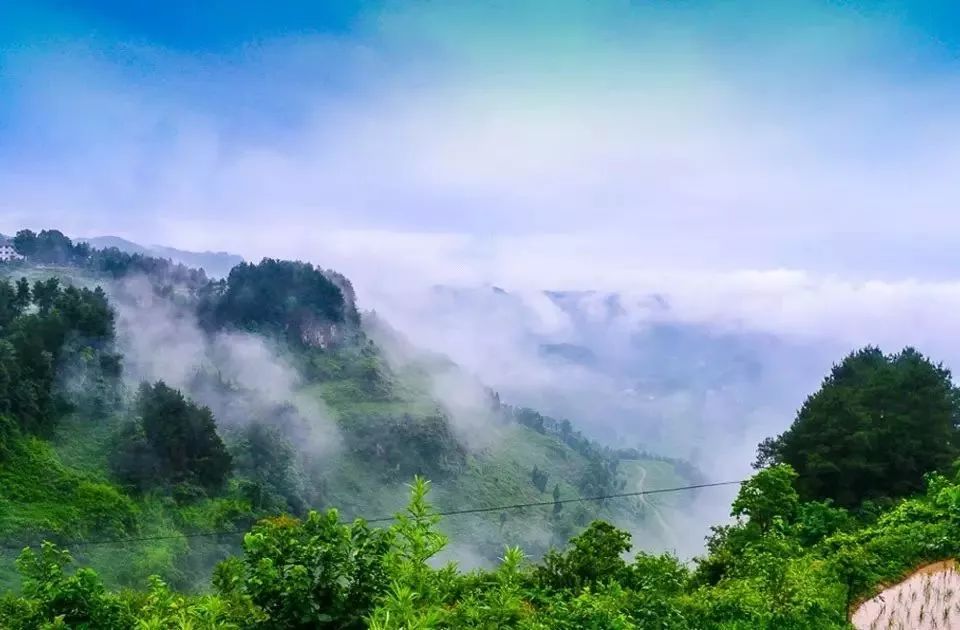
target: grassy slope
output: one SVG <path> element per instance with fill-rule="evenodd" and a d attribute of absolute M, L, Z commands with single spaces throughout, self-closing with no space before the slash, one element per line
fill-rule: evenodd
<path fill-rule="evenodd" d="M 467 455 L 466 463 L 456 475 L 433 481 L 432 502 L 442 511 L 522 503 L 551 502 L 553 486 L 558 483 L 563 500 L 579 497 L 578 482 L 589 464 L 584 457 L 554 437 L 541 434 L 521 424 L 490 428 L 490 444 Z M 552 505 L 455 516 L 444 519 L 442 525 L 454 543 L 501 547 L 505 544 L 517 544 L 540 551 L 552 544 L 552 521 L 561 520 L 560 529 L 568 536 L 594 518 L 603 518 L 633 530 L 643 530 L 648 544 L 666 548 L 672 540 L 659 519 L 651 518 L 651 504 L 661 510 L 661 516 L 676 506 L 671 500 L 653 496 L 646 505 L 642 499 L 629 497 L 609 501 L 602 505 L 592 502 L 566 504 L 558 517 L 554 517 Z M 407 479 L 385 480 L 367 463 L 347 456 L 340 457 L 330 480 L 330 501 L 347 515 L 374 518 L 390 515 L 404 505 Z M 321 397 L 341 423 L 342 430 L 350 431 L 349 418 L 358 413 L 387 416 L 408 414 L 414 418 L 435 411 L 437 405 L 416 386 L 400 386 L 401 399 L 390 401 L 363 400 L 354 383 L 340 381 L 316 385 L 308 389 L 309 393 Z M 672 487 L 686 482 L 669 463 L 656 460 L 624 461 L 620 469 L 625 491 Z M 532 483 L 531 474 L 534 465 L 549 476 L 546 491 L 541 493 Z"/>
<path fill-rule="evenodd" d="M 45 280 L 51 277 L 58 277 L 64 284 L 92 288 L 98 284 L 97 279 L 94 275 L 83 270 L 71 267 L 63 267 L 51 265 L 47 266 L 34 266 L 19 264 L 8 264 L 0 263 L 0 279 L 5 278 L 17 280 L 25 276 L 31 284 L 39 280 Z"/>
<path fill-rule="evenodd" d="M 235 549 L 237 539 L 185 539 L 176 537 L 178 533 L 230 529 L 238 523 L 246 524 L 250 506 L 228 491 L 226 496 L 200 500 L 188 506 L 177 505 L 171 498 L 156 496 L 131 497 L 110 480 L 107 466 L 111 445 L 109 440 L 110 424 L 70 416 L 58 429 L 57 435 L 50 442 L 34 438 L 22 438 L 14 446 L 9 457 L 0 463 L 0 539 L 6 547 L 16 548 L 43 540 L 92 542 L 106 539 L 147 537 L 152 539 L 120 545 L 71 544 L 74 555 L 83 563 L 95 567 L 110 583 L 137 584 L 153 573 L 160 574 L 183 589 L 207 584 L 211 565 Z M 0 587 L 13 582 L 12 560 L 16 555 L 15 549 L 4 549 L 0 564 Z M 183 560 L 188 554 L 195 556 L 189 563 Z"/>

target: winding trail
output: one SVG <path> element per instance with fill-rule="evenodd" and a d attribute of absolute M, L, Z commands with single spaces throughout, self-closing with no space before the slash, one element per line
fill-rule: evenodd
<path fill-rule="evenodd" d="M 638 498 L 646 510 L 650 510 L 659 524 L 675 550 L 678 546 L 678 541 L 672 529 L 663 517 L 661 512 L 644 494 L 640 494 Z M 636 483 L 636 490 L 641 493 L 645 490 L 644 486 L 647 475 L 647 468 L 638 463 L 637 465 L 642 473 Z"/>

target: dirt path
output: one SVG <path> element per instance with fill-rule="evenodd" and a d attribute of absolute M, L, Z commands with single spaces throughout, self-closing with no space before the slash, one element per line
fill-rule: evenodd
<path fill-rule="evenodd" d="M 674 549 L 678 549 L 678 541 L 672 529 L 663 517 L 661 511 L 648 499 L 646 495 L 641 494 L 638 497 L 645 509 L 651 512 L 663 531 L 665 536 Z M 636 483 L 636 492 L 643 492 L 645 489 L 644 485 L 647 475 L 647 469 L 643 466 L 638 464 L 641 474 Z"/>

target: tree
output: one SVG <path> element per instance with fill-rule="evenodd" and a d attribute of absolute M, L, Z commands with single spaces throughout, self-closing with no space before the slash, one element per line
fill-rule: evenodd
<path fill-rule="evenodd" d="M 17 298 L 16 291 L 9 281 L 5 279 L 0 281 L 0 328 L 7 327 L 21 311 L 19 307 Z"/>
<path fill-rule="evenodd" d="M 869 347 L 849 355 L 834 367 L 818 391 L 807 399 L 790 428 L 777 438 L 765 440 L 759 447 L 757 466 L 784 463 L 790 464 L 798 474 L 796 486 L 803 499 L 831 499 L 842 507 L 855 507 L 867 499 L 904 496 L 921 489 L 924 473 L 948 468 L 960 453 L 960 397 L 948 370 L 909 347 L 894 355 L 884 355 L 878 348 Z"/>
<path fill-rule="evenodd" d="M 742 485 L 737 497 L 733 503 L 731 515 L 738 518 L 746 518 L 762 532 L 766 532 L 778 517 L 788 521 L 792 521 L 800 505 L 799 496 L 793 486 L 798 474 L 789 466 L 781 464 L 762 470 Z"/>
<path fill-rule="evenodd" d="M 232 269 L 225 283 L 216 291 L 209 291 L 200 309 L 201 319 L 209 328 L 235 328 L 279 334 L 298 344 L 323 345 L 329 342 L 334 335 L 335 325 L 346 323 L 354 324 L 359 322 L 354 303 L 345 299 L 344 290 L 325 272 L 307 263 L 265 259 L 258 264 L 243 263 Z"/>
<path fill-rule="evenodd" d="M 37 262 L 62 265 L 75 263 L 84 261 L 89 255 L 90 249 L 87 244 L 75 244 L 59 230 L 42 230 L 38 235 L 28 230 L 21 230 L 14 239 L 14 245 L 18 252 L 30 260 Z"/>
<path fill-rule="evenodd" d="M 25 606 L 6 608 L 0 605 L 0 626 L 7 628 L 129 628 L 135 626 L 135 619 L 118 595 L 107 591 L 98 575 L 90 568 L 82 568 L 70 575 L 64 570 L 73 560 L 69 553 L 56 547 L 51 543 L 45 541 L 38 554 L 31 549 L 25 549 L 17 560 L 16 565 L 22 577 L 22 596 Z"/>
<path fill-rule="evenodd" d="M 171 483 L 195 483 L 208 489 L 213 489 L 222 486 L 231 470 L 232 460 L 217 432 L 212 413 L 209 408 L 198 406 L 185 399 L 181 392 L 171 388 L 161 381 L 154 385 L 142 384 L 137 395 L 136 407 L 144 440 L 158 461 L 164 478 Z"/>
<path fill-rule="evenodd" d="M 304 510 L 303 485 L 296 462 L 296 452 L 293 446 L 276 427 L 259 421 L 252 421 L 239 431 L 239 440 L 235 447 L 235 466 L 238 474 L 247 478 L 248 484 L 245 488 L 252 505 L 258 509 L 266 507 L 279 507 L 282 511 L 291 510 L 296 513 Z"/>
<path fill-rule="evenodd" d="M 37 235 L 32 231 L 28 229 L 24 229 L 17 232 L 16 236 L 13 240 L 14 247 L 18 253 L 28 258 L 32 257 L 35 253 L 37 249 Z"/>
<path fill-rule="evenodd" d="M 628 565 L 621 556 L 631 548 L 630 534 L 602 521 L 593 521 L 583 533 L 571 540 L 571 547 L 565 552 L 551 551 L 544 557 L 542 565 L 536 568 L 535 575 L 537 582 L 546 587 L 554 589 L 578 589 L 595 586 L 606 581 L 616 581 L 622 577 Z"/>
<path fill-rule="evenodd" d="M 379 596 L 385 592 L 390 582 L 385 560 L 393 542 L 390 530 L 372 529 L 361 521 L 343 525 L 336 509 L 324 513 L 312 512 L 302 521 L 286 517 L 271 518 L 260 522 L 243 540 L 244 559 L 228 561 L 220 566 L 215 577 L 215 585 L 222 594 L 248 597 L 265 615 L 264 624 L 257 627 L 302 629 L 313 628 L 365 628 L 364 617 L 369 614 Z"/>
<path fill-rule="evenodd" d="M 32 296 L 29 282 L 26 277 L 21 277 L 16 284 L 16 290 L 15 303 L 18 310 L 21 313 L 29 307 L 32 301 Z"/>
<path fill-rule="evenodd" d="M 531 472 L 531 479 L 534 486 L 542 493 L 546 491 L 546 489 L 549 477 L 548 473 L 542 471 L 535 465 Z"/>
<path fill-rule="evenodd" d="M 34 283 L 33 292 L 33 298 L 41 314 L 47 314 L 53 306 L 58 294 L 60 290 L 60 284 L 58 278 L 52 277 L 45 280 L 39 280 Z"/>

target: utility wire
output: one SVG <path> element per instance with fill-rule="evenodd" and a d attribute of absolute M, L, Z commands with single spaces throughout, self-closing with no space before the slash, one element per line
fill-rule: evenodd
<path fill-rule="evenodd" d="M 519 509 L 529 507 L 538 507 L 572 503 L 599 501 L 603 500 L 674 492 L 729 485 L 742 484 L 745 480 L 717 482 L 677 487 L 604 495 L 558 500 L 514 504 L 477 508 L 470 508 L 438 512 L 430 514 L 434 516 L 449 516 L 500 511 L 508 509 Z M 366 520 L 369 523 L 373 523 L 394 520 L 395 516 Z"/>
<path fill-rule="evenodd" d="M 432 512 L 430 516 L 441 517 L 485 513 L 507 510 L 549 506 L 560 504 L 601 501 L 605 500 L 685 491 L 742 484 L 747 480 L 738 480 L 706 483 L 675 487 L 574 498 L 569 499 L 509 504 L 493 506 Z M 86 541 L 80 540 L 62 542 L 60 546 L 69 547 L 120 544 L 189 538 L 224 536 L 245 534 L 249 530 L 220 530 L 214 531 L 138 537 L 107 539 Z M 395 520 L 397 516 L 389 516 L 363 520 L 367 523 L 377 523 Z M 20 551 L 25 546 L 0 545 L 0 549 Z"/>

